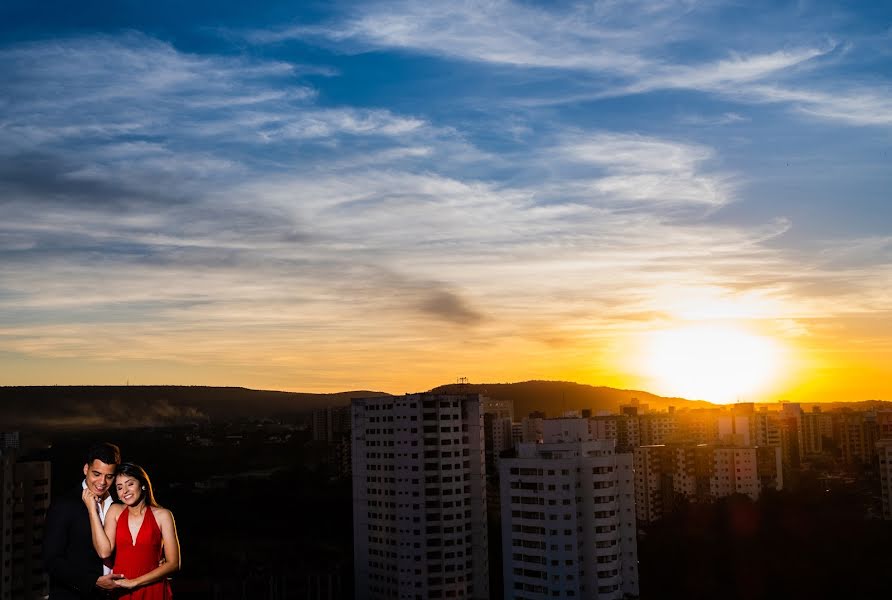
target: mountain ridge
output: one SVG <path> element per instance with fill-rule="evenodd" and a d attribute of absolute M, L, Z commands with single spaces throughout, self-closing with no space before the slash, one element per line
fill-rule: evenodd
<path fill-rule="evenodd" d="M 128 427 L 167 425 L 215 420 L 270 418 L 304 413 L 317 408 L 348 405 L 351 398 L 392 395 L 382 391 L 356 390 L 332 393 L 319 393 L 258 390 L 241 387 L 151 385 L 143 386 L 0 386 L 0 430 L 69 428 Z M 498 400 L 513 400 L 515 410 L 515 418 L 519 420 L 533 412 L 543 412 L 549 417 L 557 417 L 569 411 L 591 409 L 593 413 L 604 412 L 617 413 L 620 405 L 631 403 L 634 398 L 652 410 L 707 408 L 717 408 L 721 406 L 700 400 L 661 396 L 641 390 L 630 390 L 564 381 L 531 380 L 511 383 L 464 383 L 439 385 L 428 391 L 438 393 L 479 393 Z M 892 401 L 866 400 L 853 402 L 799 403 L 805 408 L 817 405 L 827 409 L 884 410 L 892 409 Z"/>

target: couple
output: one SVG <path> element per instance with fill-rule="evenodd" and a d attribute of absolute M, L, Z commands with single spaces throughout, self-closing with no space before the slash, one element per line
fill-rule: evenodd
<path fill-rule="evenodd" d="M 46 569 L 50 577 L 50 600 L 79 600 L 107 597 L 141 600 L 165 600 L 172 597 L 167 577 L 178 570 L 180 565 L 180 552 L 174 520 L 171 512 L 156 503 L 149 478 L 141 467 L 131 463 L 121 463 L 119 448 L 112 444 L 104 443 L 93 446 L 88 453 L 84 467 L 84 480 L 78 493 L 63 496 L 54 500 L 47 516 L 43 553 Z M 119 502 L 114 502 L 110 493 L 113 485 Z"/>

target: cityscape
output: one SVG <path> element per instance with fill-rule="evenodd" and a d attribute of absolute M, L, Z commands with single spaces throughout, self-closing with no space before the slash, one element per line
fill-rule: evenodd
<path fill-rule="evenodd" d="M 892 526 L 892 402 L 804 405 L 795 403 L 718 405 L 559 382 L 530 382 L 491 386 L 461 382 L 402 397 L 379 394 L 327 399 L 331 405 L 279 414 L 247 399 L 243 414 L 181 416 L 137 428 L 37 428 L 2 434 L 2 599 L 48 597 L 48 576 L 41 560 L 42 535 L 52 495 L 76 485 L 83 449 L 98 438 L 121 442 L 125 459 L 151 463 L 159 501 L 177 511 L 186 563 L 172 581 L 175 595 L 192 598 L 594 598 L 827 597 L 844 593 L 859 597 L 879 597 L 890 582 L 888 541 Z M 128 389 L 4 388 L 4 402 L 22 409 L 41 395 L 89 393 L 104 401 Z M 176 399 L 232 395 L 232 390 L 192 388 L 131 390 Z M 817 569 L 861 567 L 862 576 L 830 581 L 814 576 Z M 529 393 L 541 394 L 540 409 L 563 403 L 561 409 L 516 413 L 516 406 L 528 406 Z M 233 516 L 244 512 L 253 515 L 240 525 Z"/>
<path fill-rule="evenodd" d="M 427 600 L 886 598 L 892 582 L 892 3 L 833 0 L 414 0 L 258 1 L 2 0 L 0 21 L 0 600 L 184 599 L 213 600 Z"/>

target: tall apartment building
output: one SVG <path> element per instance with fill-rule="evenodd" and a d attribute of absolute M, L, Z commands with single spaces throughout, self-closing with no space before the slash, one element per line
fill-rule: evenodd
<path fill-rule="evenodd" d="M 675 411 L 671 410 L 668 412 L 658 412 L 643 414 L 638 417 L 639 445 L 663 444 L 673 440 L 676 433 L 676 426 Z"/>
<path fill-rule="evenodd" d="M 542 429 L 544 420 L 545 420 L 544 416 L 538 416 L 541 413 L 533 413 L 537 415 L 536 417 L 532 415 L 523 419 L 522 422 L 522 442 L 529 443 L 533 443 L 542 441 L 543 437 Z"/>
<path fill-rule="evenodd" d="M 593 439 L 610 440 L 615 440 L 617 452 L 630 452 L 634 448 L 640 445 L 640 437 L 639 418 L 637 414 L 622 414 L 618 415 L 597 415 L 589 418 L 589 429 Z M 637 412 L 637 406 L 634 411 L 629 410 L 629 412 Z"/>
<path fill-rule="evenodd" d="M 698 444 L 706 444 L 715 443 L 718 438 L 718 419 L 721 414 L 721 409 L 695 409 L 676 412 L 676 430 L 675 441 Z"/>
<path fill-rule="evenodd" d="M 884 440 L 892 439 L 892 411 L 880 411 L 876 413 L 877 431 L 877 439 Z"/>
<path fill-rule="evenodd" d="M 847 412 L 835 414 L 834 438 L 841 452 L 843 461 L 850 464 L 856 463 L 867 464 L 872 463 L 878 437 L 878 430 L 876 413 L 854 412 Z"/>
<path fill-rule="evenodd" d="M 634 450 L 635 496 L 636 517 L 639 522 L 650 523 L 658 520 L 669 511 L 673 500 L 672 474 L 675 470 L 668 463 L 674 459 L 673 453 L 666 450 L 666 446 L 662 445 L 640 446 Z"/>
<path fill-rule="evenodd" d="M 682 498 L 695 502 L 709 502 L 735 494 L 744 494 L 756 500 L 764 489 L 782 489 L 783 481 L 780 447 L 748 447 L 697 445 L 646 445 L 638 448 L 634 452 L 636 508 L 638 519 L 643 522 L 655 522 L 669 511 L 676 500 Z"/>
<path fill-rule="evenodd" d="M 752 416 L 754 422 L 753 431 L 753 444 L 757 446 L 781 446 L 781 433 L 780 420 L 777 412 L 769 412 L 766 407 L 761 407 L 759 411 Z"/>
<path fill-rule="evenodd" d="M 892 411 L 881 411 L 876 413 L 877 433 L 879 440 L 876 444 L 880 477 L 883 517 L 888 520 L 892 520 Z"/>
<path fill-rule="evenodd" d="M 880 440 L 876 446 L 879 457 L 879 465 L 882 503 L 883 517 L 888 520 L 892 520 L 892 438 Z"/>
<path fill-rule="evenodd" d="M 802 415 L 802 435 L 803 445 L 802 452 L 803 456 L 821 454 L 824 450 L 824 440 L 828 438 L 832 438 L 833 420 L 832 415 L 823 413 L 819 407 L 814 407 L 812 412 L 804 412 Z"/>
<path fill-rule="evenodd" d="M 481 396 L 481 411 L 484 417 L 484 432 L 486 467 L 488 476 L 497 475 L 500 455 L 503 451 L 513 448 L 514 444 L 512 437 L 512 426 L 514 409 L 512 400 L 495 400 Z"/>
<path fill-rule="evenodd" d="M 512 423 L 510 418 L 506 417 L 501 417 L 491 414 L 484 414 L 485 443 L 486 457 L 486 467 L 488 475 L 497 474 L 501 453 L 514 447 L 514 442 L 512 432 Z"/>
<path fill-rule="evenodd" d="M 335 406 L 315 409 L 313 412 L 311 425 L 313 440 L 327 444 L 327 451 L 326 462 L 335 469 L 340 476 L 349 477 L 351 470 L 351 462 L 352 458 L 350 429 L 351 410 L 350 406 Z"/>
<path fill-rule="evenodd" d="M 332 443 L 337 443 L 344 437 L 349 435 L 350 430 L 351 410 L 349 406 L 331 406 L 313 410 L 312 429 L 313 440 L 318 441 Z"/>
<path fill-rule="evenodd" d="M 508 400 L 492 399 L 481 395 L 481 412 L 486 415 L 486 413 L 498 418 L 506 418 L 510 421 L 514 421 L 514 405 L 512 400 Z"/>
<path fill-rule="evenodd" d="M 50 500 L 50 463 L 45 461 L 33 461 L 17 460 L 17 450 L 0 448 L 0 600 L 29 600 L 47 597 L 49 592 L 47 576 L 43 569 L 41 553 L 46 515 Z"/>
<path fill-rule="evenodd" d="M 352 400 L 352 442 L 355 597 L 362 600 L 448 598 L 485 599 L 489 597 L 488 560 L 484 451 L 484 423 L 480 395 L 413 394 L 404 396 L 357 399 Z"/>
<path fill-rule="evenodd" d="M 740 446 L 750 446 L 754 437 L 753 432 L 755 422 L 751 415 L 743 414 L 735 414 L 730 414 L 719 416 L 717 420 L 718 440 L 721 443 Z"/>
<path fill-rule="evenodd" d="M 17 432 L 0 432 L 0 450 L 16 450 L 20 448 L 21 444 L 20 433 L 16 431 Z"/>
<path fill-rule="evenodd" d="M 614 440 L 592 440 L 587 419 L 551 419 L 543 422 L 543 443 L 519 443 L 517 458 L 503 459 L 501 465 L 501 493 L 504 599 L 526 600 L 552 598 L 615 599 L 638 595 L 637 549 L 634 502 L 634 479 L 631 454 L 616 454 Z"/>
<path fill-rule="evenodd" d="M 0 449 L 0 600 L 12 600 L 12 584 L 13 520 L 14 475 L 15 463 L 14 453 L 7 449 Z"/>

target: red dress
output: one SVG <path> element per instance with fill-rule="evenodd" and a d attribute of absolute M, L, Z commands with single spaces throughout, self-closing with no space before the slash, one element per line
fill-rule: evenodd
<path fill-rule="evenodd" d="M 129 509 L 125 508 L 118 519 L 116 531 L 116 551 L 113 572 L 124 575 L 129 579 L 136 578 L 157 568 L 162 555 L 162 538 L 160 529 L 156 521 L 151 508 L 147 508 L 144 518 L 136 537 L 135 544 L 132 538 L 128 522 Z M 119 598 L 138 600 L 168 600 L 172 597 L 169 582 L 165 579 L 154 583 L 125 591 Z"/>

